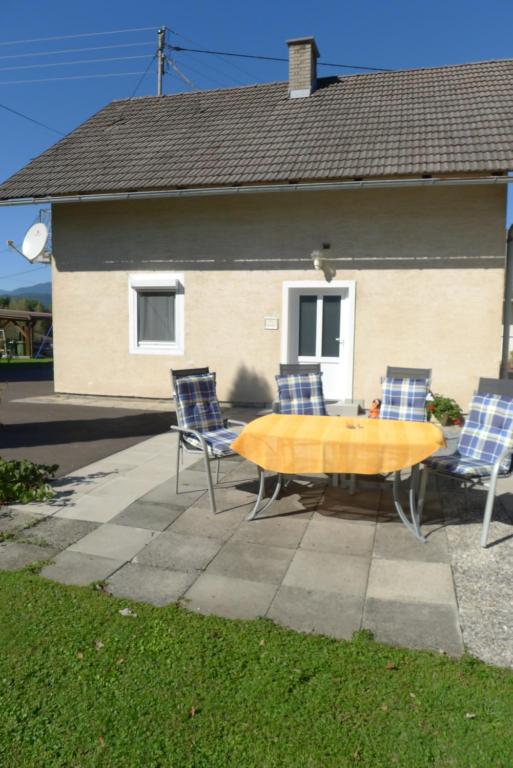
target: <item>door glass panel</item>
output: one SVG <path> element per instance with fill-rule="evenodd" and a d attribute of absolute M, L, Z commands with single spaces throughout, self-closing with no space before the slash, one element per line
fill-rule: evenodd
<path fill-rule="evenodd" d="M 317 296 L 304 295 L 299 297 L 299 333 L 298 356 L 315 356 L 316 350 L 317 316 Z"/>
<path fill-rule="evenodd" d="M 340 333 L 340 320 L 341 296 L 324 296 L 323 301 L 322 324 L 322 357 L 338 357 L 340 353 L 339 339 Z"/>

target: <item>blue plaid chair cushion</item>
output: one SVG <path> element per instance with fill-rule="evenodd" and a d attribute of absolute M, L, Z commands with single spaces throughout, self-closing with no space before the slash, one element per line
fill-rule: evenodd
<path fill-rule="evenodd" d="M 469 458 L 462 456 L 457 450 L 451 456 L 436 456 L 426 459 L 423 463 L 431 469 L 467 478 L 476 477 L 490 477 L 494 465 L 475 459 Z M 501 474 L 507 473 L 507 470 L 503 471 L 501 468 Z"/>
<path fill-rule="evenodd" d="M 207 443 L 209 449 L 209 453 L 216 457 L 228 456 L 234 453 L 231 448 L 231 443 L 237 438 L 237 433 L 223 428 L 214 430 L 200 431 L 202 435 Z M 183 439 L 190 447 L 201 449 L 201 443 L 197 438 L 192 435 L 183 435 Z"/>
<path fill-rule="evenodd" d="M 513 400 L 499 395 L 485 394 L 477 394 L 472 398 L 468 416 L 463 427 L 458 444 L 458 453 L 467 459 L 472 459 L 490 466 L 494 464 L 503 450 L 509 446 L 513 446 Z M 511 466 L 511 455 L 502 462 L 501 471 L 508 472 Z"/>
<path fill-rule="evenodd" d="M 410 421 L 426 421 L 426 410 L 425 406 L 428 388 L 428 383 L 426 379 L 396 378 L 385 378 L 382 387 L 382 402 L 380 410 L 380 418 L 384 419 Z"/>
<path fill-rule="evenodd" d="M 277 383 L 281 414 L 298 415 L 326 415 L 326 409 L 323 392 L 321 374 L 317 373 L 281 375 L 275 376 Z"/>
<path fill-rule="evenodd" d="M 175 395 L 178 425 L 187 428 L 202 432 L 219 430 L 224 427 L 220 406 L 216 395 L 215 380 L 213 374 L 184 376 L 175 380 Z"/>

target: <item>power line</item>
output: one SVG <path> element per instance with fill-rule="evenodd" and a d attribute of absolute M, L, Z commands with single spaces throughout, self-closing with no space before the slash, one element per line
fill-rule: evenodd
<path fill-rule="evenodd" d="M 37 69 L 53 67 L 57 67 L 95 63 L 117 61 L 121 61 L 139 59 L 147 59 L 147 54 L 142 54 L 140 55 L 113 57 L 105 57 L 99 58 L 60 62 L 55 62 L 40 64 L 23 65 L 11 67 L 0 67 L 0 72 L 9 71 L 15 71 L 31 69 Z"/>
<path fill-rule="evenodd" d="M 222 70 L 218 67 L 216 67 L 211 64 L 208 64 L 209 69 L 225 78 L 228 78 L 238 85 L 242 85 L 246 84 L 242 82 L 239 79 L 235 78 L 232 74 Z M 195 63 L 198 60 L 194 59 Z"/>
<path fill-rule="evenodd" d="M 282 62 L 288 62 L 288 59 L 283 57 L 274 57 L 262 55 L 217 51 L 202 49 L 187 48 L 168 44 L 167 47 L 174 51 L 178 51 L 207 54 L 217 56 L 225 56 L 267 61 Z M 371 71 L 392 71 L 385 68 L 364 66 L 348 64 L 324 62 L 316 62 L 321 66 L 327 66 L 346 69 L 357 69 Z"/>
<path fill-rule="evenodd" d="M 28 53 L 4 55 L 0 56 L 0 60 L 25 58 L 38 57 L 74 53 L 125 48 L 155 45 L 151 42 L 137 42 L 135 43 L 131 43 L 101 46 L 91 46 L 87 47 L 63 49 L 54 51 L 32 52 Z"/>
<path fill-rule="evenodd" d="M 75 39 L 87 37 L 101 36 L 105 36 L 117 34 L 130 33 L 144 31 L 154 31 L 155 27 L 145 27 L 143 28 L 130 28 L 107 31 L 84 33 L 68 35 L 54 36 L 11 41 L 1 41 L 0 46 L 5 46 L 30 43 L 70 39 Z"/>
<path fill-rule="evenodd" d="M 0 276 L 0 280 L 8 279 L 12 277 L 15 277 L 20 276 L 24 274 L 31 273 L 34 271 L 40 270 L 41 269 L 48 268 L 49 265 L 41 265 L 43 266 L 33 267 L 33 268 L 16 273 L 14 273 L 7 275 Z"/>
<path fill-rule="evenodd" d="M 205 74 L 200 70 L 190 64 L 189 61 L 181 61 L 180 63 L 182 67 L 190 70 L 203 79 L 209 81 L 215 85 L 223 88 L 227 87 L 225 81 L 224 83 L 210 76 Z"/>
<path fill-rule="evenodd" d="M 54 128 L 31 117 L 14 109 L 7 106 L 3 104 L 0 104 L 0 108 L 5 110 L 26 120 L 32 123 L 44 128 L 61 136 L 65 136 L 64 133 Z"/>
<path fill-rule="evenodd" d="M 129 71 L 131 72 L 107 73 L 103 73 L 87 75 L 65 76 L 61 77 L 45 78 L 20 80 L 0 81 L 0 85 L 13 85 L 61 81 L 86 79 L 103 78 L 124 76 L 139 75 L 144 74 L 144 72 L 138 71 Z"/>
<path fill-rule="evenodd" d="M 235 69 L 249 77 L 254 79 L 258 79 L 256 75 L 239 64 L 233 61 L 229 60 L 227 61 L 219 55 L 215 56 L 222 64 L 230 66 Z M 171 34 L 172 34 L 191 44 L 199 46 L 205 45 L 200 41 L 189 38 L 177 32 L 170 30 Z"/>
<path fill-rule="evenodd" d="M 130 97 L 130 100 L 134 98 L 140 86 L 144 80 L 157 56 L 156 52 L 151 58 L 145 70 L 142 74 L 135 87 Z"/>

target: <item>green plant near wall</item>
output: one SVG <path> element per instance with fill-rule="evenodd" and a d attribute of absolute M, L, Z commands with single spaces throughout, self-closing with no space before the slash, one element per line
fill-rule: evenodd
<path fill-rule="evenodd" d="M 55 494 L 50 484 L 59 465 L 48 465 L 36 464 L 27 460 L 17 460 L 5 461 L 0 458 L 0 505 L 11 503 L 27 503 L 33 501 L 41 502 L 52 498 Z"/>
<path fill-rule="evenodd" d="M 463 422 L 463 413 L 461 408 L 455 400 L 446 396 L 438 394 L 434 394 L 431 399 L 427 404 L 428 415 L 432 416 L 443 425 L 461 425 Z"/>

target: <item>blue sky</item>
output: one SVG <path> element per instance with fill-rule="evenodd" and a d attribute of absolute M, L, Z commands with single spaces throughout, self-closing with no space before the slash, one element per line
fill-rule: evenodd
<path fill-rule="evenodd" d="M 148 31 L 5 45 L 12 41 L 100 32 L 130 28 L 167 26 L 179 35 L 169 34 L 168 41 L 184 46 L 286 57 L 286 38 L 314 34 L 325 61 L 394 68 L 433 66 L 512 56 L 513 3 L 509 0 L 432 0 L 428 2 L 417 0 L 260 0 L 254 3 L 202 0 L 190 0 L 182 4 L 161 0 L 90 0 L 82 3 L 65 0 L 0 0 L 0 104 L 25 113 L 65 133 L 113 99 L 130 97 L 141 75 L 147 67 L 155 47 L 156 31 Z M 200 54 L 176 53 L 176 63 L 198 89 L 287 79 L 287 64 L 208 57 Z M 0 208 L 0 288 L 7 289 L 49 280 L 49 268 L 32 265 L 4 247 L 8 238 L 20 243 L 24 230 L 37 218 L 37 209 L 25 208 Z M 52 144 L 59 136 L 0 109 L 0 176 L 2 180 Z M 98 78 L 21 83 L 27 80 L 116 73 L 121 75 Z M 138 95 L 155 93 L 153 65 L 138 91 Z M 174 74 L 166 77 L 165 92 L 190 89 Z M 137 56 L 120 60 L 61 66 L 62 62 Z M 50 51 L 65 51 L 70 53 L 37 56 Z M 335 72 L 322 67 L 322 75 Z"/>

